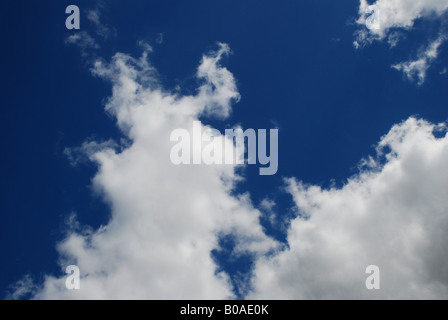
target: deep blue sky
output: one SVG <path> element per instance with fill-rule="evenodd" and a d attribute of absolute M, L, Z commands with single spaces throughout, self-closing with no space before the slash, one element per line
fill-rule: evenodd
<path fill-rule="evenodd" d="M 194 75 L 202 54 L 214 48 L 217 41 L 228 43 L 234 53 L 222 62 L 235 75 L 242 98 L 229 119 L 212 122 L 220 130 L 239 122 L 246 128 L 270 128 L 279 125 L 279 172 L 274 177 L 258 176 L 258 166 L 248 168 L 248 180 L 238 188 L 242 191 L 249 191 L 256 205 L 266 196 L 279 200 L 278 211 L 288 214 L 290 199 L 281 192 L 282 178 L 294 176 L 305 182 L 328 186 L 333 182 L 339 185 L 356 172 L 356 166 L 360 159 L 374 152 L 373 146 L 394 124 L 414 114 L 435 122 L 447 121 L 448 112 L 446 106 L 448 76 L 439 74 L 448 60 L 444 49 L 436 62 L 429 70 L 426 81 L 421 87 L 404 79 L 402 74 L 389 66 L 395 63 L 410 59 L 428 37 L 435 35 L 435 27 L 422 21 L 397 48 L 390 49 L 386 43 L 377 43 L 356 51 L 352 44 L 359 1 L 262 1 L 258 0 L 194 1 L 105 1 L 102 21 L 116 30 L 116 36 L 102 42 L 98 55 L 108 60 L 116 51 L 140 55 L 139 39 L 147 41 L 155 48 L 149 59 L 157 69 L 166 88 L 181 85 L 187 92 L 195 87 Z M 95 7 L 94 1 L 5 1 L 0 12 L 2 48 L 0 52 L 2 76 L 0 139 L 1 143 L 0 215 L 1 233 L 0 296 L 4 296 L 9 285 L 28 272 L 38 279 L 47 273 L 59 273 L 55 245 L 61 237 L 64 220 L 72 210 L 77 212 L 81 223 L 98 226 L 108 220 L 109 210 L 90 190 L 90 182 L 96 168 L 89 164 L 73 168 L 63 153 L 65 147 L 78 146 L 89 137 L 104 139 L 121 137 L 112 120 L 103 110 L 104 101 L 110 93 L 110 85 L 90 75 L 88 59 L 82 57 L 77 47 L 64 45 L 64 39 L 73 32 L 65 28 L 65 7 L 70 4 L 77 4 L 81 11 L 81 29 L 92 30 L 83 13 Z M 163 43 L 158 44 L 156 38 L 163 32 Z M 275 230 L 269 231 L 277 237 L 282 235 Z"/>

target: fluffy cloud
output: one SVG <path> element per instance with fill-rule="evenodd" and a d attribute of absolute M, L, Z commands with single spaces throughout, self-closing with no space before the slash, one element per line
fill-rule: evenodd
<path fill-rule="evenodd" d="M 418 55 L 417 59 L 405 62 L 404 61 L 391 67 L 397 70 L 402 71 L 407 78 L 412 81 L 417 79 L 419 85 L 423 84 L 426 76 L 426 73 L 432 62 L 436 59 L 438 55 L 438 51 L 440 46 L 445 39 L 445 38 L 441 36 L 430 44 L 427 48 Z"/>
<path fill-rule="evenodd" d="M 369 33 L 365 30 L 359 34 L 358 43 L 367 40 L 372 40 L 372 37 L 378 39 L 384 39 L 392 28 L 401 28 L 408 29 L 412 27 L 416 19 L 426 17 L 430 17 L 433 15 L 440 16 L 446 12 L 448 8 L 448 2 L 445 0 L 378 0 L 372 4 L 379 10 L 378 14 L 379 20 L 379 27 L 375 28 L 369 28 Z M 369 25 L 370 10 L 368 10 L 369 6 L 370 6 L 367 0 L 360 0 L 359 15 L 357 23 L 368 27 Z"/>
<path fill-rule="evenodd" d="M 258 221 L 260 212 L 252 207 L 247 195 L 231 196 L 231 191 L 238 178 L 233 165 L 213 166 L 176 166 L 170 162 L 170 133 L 177 127 L 192 131 L 192 123 L 201 115 L 224 117 L 231 113 L 231 103 L 239 98 L 233 75 L 218 63 L 221 57 L 229 53 L 228 45 L 220 44 L 217 51 L 204 56 L 198 68 L 197 75 L 202 84 L 196 95 L 178 96 L 165 91 L 158 85 L 155 71 L 148 61 L 146 51 L 139 60 L 118 52 L 110 62 L 97 61 L 91 71 L 96 75 L 112 82 L 113 92 L 106 105 L 106 110 L 115 117 L 117 124 L 129 141 L 119 151 L 113 142 L 99 143 L 87 142 L 80 148 L 88 157 L 98 165 L 98 171 L 92 183 L 111 206 L 111 217 L 108 224 L 96 230 L 81 228 L 75 221 L 65 240 L 58 245 L 63 271 L 69 263 L 79 266 L 81 273 L 81 290 L 66 290 L 64 277 L 47 276 L 42 286 L 33 296 L 38 299 L 76 299 L 134 298 L 143 299 L 221 299 L 233 297 L 232 286 L 227 275 L 219 270 L 211 255 L 212 250 L 219 249 L 219 236 L 231 235 L 236 243 L 232 255 L 249 254 L 254 255 L 263 254 L 276 247 L 276 243 L 265 235 Z M 80 149 L 66 152 L 75 164 L 80 160 L 72 155 Z M 27 292 L 22 285 L 17 292 Z M 227 144 L 226 148 L 233 148 L 233 144 Z"/>
<path fill-rule="evenodd" d="M 256 262 L 250 281 L 250 286 L 246 283 L 239 284 L 244 291 L 250 290 L 249 298 L 287 299 L 306 298 L 448 298 L 448 254 L 447 250 L 448 204 L 446 200 L 448 185 L 448 138 L 444 124 L 438 126 L 412 118 L 394 127 L 379 143 L 377 157 L 364 162 L 365 167 L 343 187 L 324 190 L 317 186 L 308 186 L 293 178 L 286 180 L 289 193 L 293 196 L 299 215 L 288 224 L 281 222 L 287 229 L 287 250 L 265 235 L 259 222 L 260 212 L 252 206 L 247 195 L 231 196 L 233 187 L 241 178 L 235 172 L 235 166 L 173 165 L 169 157 L 171 148 L 170 135 L 174 129 L 183 128 L 191 132 L 193 122 L 204 116 L 225 118 L 232 112 L 232 104 L 240 98 L 232 73 L 220 65 L 220 59 L 231 51 L 226 44 L 220 44 L 218 50 L 203 57 L 196 73 L 201 83 L 195 95 L 182 96 L 163 90 L 157 81 L 157 72 L 147 60 L 148 50 L 138 59 L 118 52 L 109 63 L 98 59 L 92 69 L 93 74 L 111 82 L 113 90 L 105 109 L 113 116 L 126 139 L 121 142 L 89 142 L 65 152 L 73 165 L 84 161 L 79 152 L 99 166 L 92 184 L 112 208 L 110 222 L 96 230 L 81 226 L 73 218 L 65 240 L 58 244 L 61 269 L 73 263 L 79 266 L 81 273 L 81 290 L 66 290 L 64 276 L 48 276 L 38 289 L 28 276 L 16 284 L 10 297 L 17 298 L 31 291 L 36 299 L 222 299 L 234 297 L 228 274 L 219 270 L 211 255 L 212 250 L 219 249 L 219 237 L 229 235 L 235 242 L 231 257 L 250 253 Z M 381 272 L 381 290 L 368 291 L 365 286 L 365 270 L 368 265 L 378 265 Z M 271 221 L 276 221 L 274 200 L 266 199 L 261 205 Z M 227 143 L 225 148 L 234 148 L 233 144 Z"/>
<path fill-rule="evenodd" d="M 371 5 L 365 0 L 360 0 L 358 24 L 362 27 L 355 32 L 355 39 L 354 44 L 355 48 L 362 47 L 371 43 L 376 40 L 386 40 L 391 47 L 395 47 L 405 35 L 401 30 L 407 30 L 412 28 L 416 20 L 420 18 L 440 18 L 448 12 L 448 2 L 445 0 L 378 0 Z M 442 29 L 438 31 L 442 34 L 428 46 L 426 50 L 420 50 L 416 59 L 396 64 L 391 67 L 404 72 L 407 78 L 411 80 L 417 78 L 419 86 L 424 82 L 427 70 L 436 58 L 438 49 L 440 45 L 445 39 L 446 21 L 442 19 Z"/>
<path fill-rule="evenodd" d="M 358 175 L 351 178 L 344 187 L 324 190 L 317 186 L 307 186 L 293 178 L 286 181 L 300 214 L 292 222 L 288 234 L 289 249 L 280 252 L 273 258 L 262 258 L 257 262 L 253 283 L 254 289 L 249 298 L 308 299 L 349 298 L 353 299 L 386 298 L 448 298 L 448 204 L 447 200 L 448 180 L 448 138 L 445 125 L 435 126 L 425 121 L 412 118 L 394 127 L 381 140 L 377 149 L 378 157 L 364 162 L 367 166 Z M 367 265 L 377 265 L 380 269 L 381 290 L 367 290 L 365 286 L 367 276 L 365 272 Z"/>

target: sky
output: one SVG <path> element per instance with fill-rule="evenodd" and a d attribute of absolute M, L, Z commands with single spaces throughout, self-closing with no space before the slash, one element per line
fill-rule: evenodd
<path fill-rule="evenodd" d="M 448 0 L 262 1 L 258 0 L 194 1 L 154 0 L 118 1 L 19 0 L 2 4 L 0 33 L 4 44 L 0 52 L 3 75 L 0 125 L 1 161 L 0 241 L 2 256 L 0 267 L 0 297 L 7 299 L 448 299 L 448 141 L 446 122 L 448 118 Z M 224 135 L 225 129 L 278 129 L 278 170 L 272 175 L 259 175 L 260 164 L 174 165 L 169 157 L 174 144 L 169 135 L 178 128 L 192 132 L 195 121 Z M 80 9 L 80 29 L 66 29 L 66 7 L 75 4 Z M 80 290 L 68 290 L 66 268 L 74 264 L 80 269 Z M 381 289 L 366 289 L 367 266 L 378 266 Z M 224 150 L 237 151 L 237 147 L 225 139 Z M 378 14 L 378 24 L 372 26 L 371 8 Z"/>

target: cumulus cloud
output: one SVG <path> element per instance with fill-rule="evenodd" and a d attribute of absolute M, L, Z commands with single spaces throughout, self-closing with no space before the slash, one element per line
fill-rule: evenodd
<path fill-rule="evenodd" d="M 120 145 L 113 140 L 110 140 L 102 142 L 101 143 L 93 140 L 89 141 L 85 141 L 80 147 L 74 147 L 68 148 L 68 147 L 64 149 L 63 154 L 67 157 L 69 161 L 72 166 L 77 166 L 83 163 L 90 161 L 89 155 L 93 154 L 99 151 L 107 149 L 117 149 L 121 147 Z"/>
<path fill-rule="evenodd" d="M 417 59 L 409 61 L 399 63 L 392 66 L 392 68 L 403 72 L 406 77 L 411 81 L 417 80 L 419 85 L 423 84 L 426 76 L 426 73 L 432 62 L 437 58 L 440 46 L 446 38 L 441 36 L 430 44 L 426 49 L 421 51 L 418 56 Z"/>
<path fill-rule="evenodd" d="M 341 188 L 322 189 L 318 186 L 307 185 L 292 178 L 286 181 L 300 215 L 292 221 L 288 234 L 289 249 L 280 252 L 272 258 L 262 258 L 257 262 L 253 282 L 254 289 L 249 297 L 275 299 L 336 299 L 405 298 L 415 299 L 424 298 L 448 299 L 448 204 L 447 200 L 448 180 L 448 138 L 445 124 L 436 126 L 425 121 L 412 118 L 393 127 L 380 141 L 377 148 L 377 157 L 364 161 L 365 168 Z M 365 284 L 367 276 L 365 270 L 368 265 L 377 265 L 380 269 L 380 290 L 367 290 Z"/>
<path fill-rule="evenodd" d="M 448 2 L 445 0 L 378 0 L 370 4 L 365 0 L 360 0 L 359 13 L 359 17 L 357 23 L 365 27 L 357 32 L 357 39 L 354 46 L 357 46 L 371 42 L 375 39 L 380 40 L 384 39 L 390 34 L 394 39 L 397 35 L 389 32 L 395 28 L 408 29 L 413 27 L 414 23 L 416 19 L 442 15 L 448 10 Z M 373 27 L 371 23 L 372 5 L 376 8 L 379 23 Z M 392 43 L 396 43 L 392 38 Z"/>
<path fill-rule="evenodd" d="M 103 195 L 111 209 L 110 222 L 98 229 L 80 228 L 76 222 L 63 241 L 58 244 L 62 270 L 71 263 L 79 266 L 81 274 L 81 290 L 66 290 L 64 276 L 47 276 L 40 289 L 34 292 L 34 298 L 41 299 L 106 299 L 130 299 L 221 299 L 233 297 L 233 289 L 228 276 L 218 268 L 211 254 L 212 250 L 219 249 L 219 237 L 230 236 L 235 240 L 232 256 L 247 254 L 255 256 L 266 253 L 277 246 L 276 242 L 265 235 L 258 221 L 260 214 L 251 204 L 246 194 L 230 195 L 235 183 L 240 179 L 233 165 L 212 166 L 202 165 L 173 165 L 170 160 L 170 134 L 174 129 L 183 128 L 191 132 L 193 123 L 201 115 L 224 117 L 230 114 L 233 101 L 237 101 L 239 96 L 233 75 L 220 64 L 220 58 L 229 53 L 228 45 L 220 44 L 218 50 L 202 57 L 197 74 L 201 83 L 196 95 L 181 96 L 165 91 L 158 84 L 155 70 L 148 61 L 146 52 L 138 59 L 118 52 L 110 62 L 97 60 L 92 70 L 93 74 L 112 82 L 113 89 L 105 109 L 116 119 L 117 124 L 129 141 L 129 145 L 118 150 L 115 143 L 86 143 L 79 149 L 67 151 L 68 155 L 82 151 L 99 166 L 93 181 L 94 188 Z M 234 148 L 233 144 L 227 143 L 225 148 Z M 72 156 L 71 160 L 76 163 L 78 159 Z"/>
<path fill-rule="evenodd" d="M 79 224 L 72 215 L 69 220 L 70 227 L 64 240 L 58 244 L 61 270 L 72 264 L 79 266 L 81 273 L 81 290 L 66 290 L 65 275 L 48 275 L 38 288 L 28 276 L 15 285 L 11 297 L 17 298 L 30 293 L 37 299 L 216 299 L 235 298 L 230 277 L 218 267 L 212 256 L 214 250 L 220 251 L 220 240 L 228 236 L 236 243 L 229 254 L 234 257 L 250 254 L 256 263 L 251 273 L 240 277 L 239 292 L 249 292 L 247 298 L 287 299 L 368 298 L 448 298 L 448 235 L 448 204 L 446 200 L 448 185 L 448 138 L 445 125 L 437 125 L 413 118 L 395 126 L 379 142 L 376 156 L 363 161 L 359 174 L 351 178 L 343 187 L 327 189 L 305 184 L 294 178 L 286 179 L 287 190 L 293 197 L 298 215 L 289 222 L 276 217 L 275 200 L 266 198 L 260 205 L 271 225 L 279 225 L 287 232 L 286 249 L 277 242 L 266 236 L 260 223 L 261 212 L 251 204 L 248 194 L 233 195 L 234 186 L 240 179 L 233 165 L 173 165 L 169 159 L 171 148 L 170 135 L 173 130 L 182 128 L 192 133 L 192 123 L 206 117 L 226 118 L 232 113 L 232 106 L 240 97 L 232 73 L 220 64 L 221 58 L 231 52 L 227 45 L 219 44 L 218 49 L 203 56 L 197 70 L 200 85 L 194 95 L 181 95 L 164 90 L 157 81 L 157 72 L 148 60 L 149 46 L 139 59 L 117 52 L 110 61 L 98 60 L 93 64 L 92 73 L 112 83 L 112 93 L 104 109 L 114 117 L 125 139 L 119 143 L 111 141 L 102 142 L 88 141 L 78 148 L 66 149 L 65 153 L 74 166 L 87 158 L 97 164 L 98 170 L 92 181 L 96 191 L 102 194 L 111 209 L 110 221 L 96 230 Z M 365 288 L 366 268 L 376 264 L 381 270 L 381 289 L 369 291 Z M 223 146 L 237 153 L 236 147 L 228 141 Z M 437 49 L 426 54 L 434 55 Z"/>
<path fill-rule="evenodd" d="M 440 34 L 439 38 L 434 41 L 424 50 L 421 49 L 416 58 L 409 61 L 396 64 L 391 67 L 397 70 L 403 71 L 407 78 L 411 80 L 417 79 L 419 86 L 424 82 L 427 70 L 432 62 L 436 59 L 439 46 L 445 40 L 446 34 L 446 18 L 443 18 L 448 11 L 448 2 L 445 0 L 378 0 L 370 4 L 365 0 L 360 0 L 358 24 L 360 25 L 360 29 L 356 30 L 354 45 L 356 49 L 370 44 L 375 41 L 387 41 L 391 48 L 396 47 L 401 40 L 407 37 L 403 31 L 409 30 L 413 27 L 416 20 L 421 18 L 432 19 L 440 19 L 441 23 Z"/>

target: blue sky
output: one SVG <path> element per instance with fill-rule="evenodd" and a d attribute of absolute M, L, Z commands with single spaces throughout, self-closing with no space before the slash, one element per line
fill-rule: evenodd
<path fill-rule="evenodd" d="M 199 1 L 44 1 L 9 1 L 1 11 L 3 49 L 1 53 L 3 76 L 1 131 L 1 245 L 0 290 L 3 297 L 11 297 L 17 282 L 28 275 L 32 281 L 24 298 L 128 297 L 147 298 L 348 298 L 358 292 L 362 298 L 407 297 L 413 298 L 444 297 L 448 294 L 448 274 L 439 266 L 446 262 L 446 235 L 436 227 L 448 226 L 445 178 L 447 141 L 443 129 L 436 139 L 430 135 L 436 125 L 447 120 L 448 59 L 446 1 L 412 1 L 415 10 L 400 7 L 400 1 L 390 1 L 399 14 L 389 15 L 385 0 L 378 0 L 383 25 L 379 32 L 367 29 L 359 12 L 366 1 Z M 196 173 L 172 170 L 169 163 L 145 162 L 146 156 L 159 159 L 170 145 L 168 138 L 149 131 L 160 114 L 148 112 L 148 122 L 142 125 L 130 110 L 130 118 L 117 125 L 117 114 L 125 108 L 126 92 L 112 58 L 118 51 L 137 60 L 149 45 L 148 59 L 155 70 L 146 70 L 139 62 L 117 57 L 126 69 L 150 76 L 152 84 L 170 97 L 195 96 L 202 81 L 195 76 L 202 57 L 214 57 L 221 42 L 231 48 L 216 65 L 229 71 L 241 99 L 233 102 L 230 116 L 224 119 L 199 113 L 191 115 L 222 132 L 236 125 L 257 129 L 279 128 L 279 170 L 275 176 L 258 176 L 258 166 L 247 166 L 241 175 L 245 178 L 230 190 L 205 169 Z M 104 239 L 92 246 L 76 247 L 74 239 L 92 241 L 106 225 L 105 237 L 122 250 L 132 277 L 143 278 L 145 266 L 156 275 L 159 266 L 166 263 L 163 279 L 182 275 L 177 282 L 158 289 L 153 276 L 143 283 L 155 290 L 134 288 L 131 279 L 123 284 L 111 255 Z M 210 222 L 197 232 L 197 238 L 177 238 L 155 232 L 184 219 L 195 222 L 194 212 L 203 200 L 203 219 Z M 62 286 L 66 261 L 79 264 L 86 286 L 73 296 Z M 381 292 L 371 292 L 364 289 L 366 261 L 382 266 L 386 281 Z M 81 30 L 65 29 L 65 7 L 75 3 L 81 10 Z M 106 153 L 98 163 L 94 155 L 108 149 L 105 144 L 87 148 L 85 142 L 113 141 L 118 160 Z M 153 235 L 130 240 L 124 235 L 143 220 Z M 135 93 L 148 109 L 154 108 L 156 94 L 148 88 L 147 94 Z M 193 243 L 193 257 L 176 260 L 177 248 Z M 380 141 L 397 156 L 377 155 L 376 147 Z M 377 164 L 359 171 L 360 161 L 372 155 Z M 402 250 L 412 252 L 389 265 L 386 261 Z M 172 203 L 177 201 L 192 212 L 183 217 Z M 331 265 L 346 260 L 339 275 L 331 274 Z M 236 181 L 233 170 L 217 168 Z M 120 190 L 114 182 L 134 182 Z M 139 174 L 120 166 L 128 161 Z M 197 280 L 198 288 L 182 279 L 190 277 Z M 421 290 L 415 292 L 407 287 L 414 281 Z M 199 187 L 183 177 L 198 177 Z M 358 212 L 370 218 L 359 224 Z M 117 285 L 129 286 L 120 292 L 113 291 Z M 195 227 L 185 226 L 185 233 L 196 232 Z M 165 249 L 169 257 L 163 259 L 157 254 Z M 126 132 L 125 126 L 135 127 L 137 133 Z M 395 227 L 395 234 L 385 231 L 390 224 Z M 317 272 L 325 272 L 320 281 L 316 285 Z M 192 269 L 211 275 L 201 278 Z M 334 259 L 327 253 L 342 250 Z M 144 80 L 130 77 L 145 88 Z M 170 219 L 162 223 L 165 208 Z M 109 277 L 93 278 L 102 271 Z M 421 189 L 434 191 L 424 197 Z M 378 238 L 388 239 L 384 248 Z M 332 236 L 332 227 L 342 232 Z M 68 219 L 75 214 L 78 224 Z M 309 242 L 310 253 L 302 247 Z M 180 118 L 174 123 L 188 123 Z M 235 218 L 227 212 L 238 212 Z M 421 160 L 418 154 L 429 155 Z M 346 241 L 354 247 L 341 245 Z"/>

